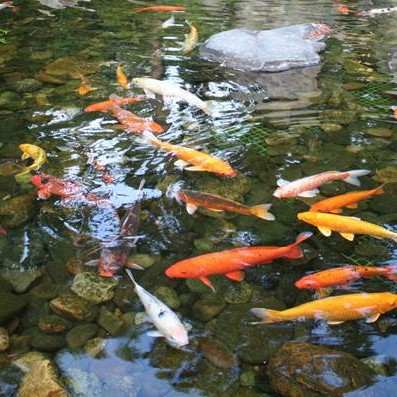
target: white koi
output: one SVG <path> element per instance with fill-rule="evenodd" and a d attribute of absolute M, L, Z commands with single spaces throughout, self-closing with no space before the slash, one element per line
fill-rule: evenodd
<path fill-rule="evenodd" d="M 178 348 L 189 343 L 187 330 L 178 317 L 172 310 L 157 298 L 151 294 L 138 284 L 133 277 L 132 273 L 129 269 L 125 269 L 128 275 L 134 284 L 135 290 L 141 301 L 149 318 L 158 331 L 149 331 L 147 335 L 154 337 L 163 337 L 173 346 Z"/>

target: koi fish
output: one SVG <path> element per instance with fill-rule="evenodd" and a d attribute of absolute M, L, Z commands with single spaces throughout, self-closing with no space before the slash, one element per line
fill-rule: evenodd
<path fill-rule="evenodd" d="M 218 195 L 189 190 L 180 190 L 175 193 L 176 198 L 186 203 L 187 212 L 191 215 L 196 211 L 198 207 L 204 207 L 213 211 L 229 211 L 244 215 L 250 215 L 271 221 L 275 220 L 274 215 L 268 212 L 272 205 L 273 204 L 262 204 L 251 207 L 246 206 L 242 204 L 232 200 L 224 198 Z"/>
<path fill-rule="evenodd" d="M 154 12 L 170 12 L 179 11 L 183 11 L 187 8 L 184 6 L 162 5 L 158 5 L 156 6 L 151 6 L 139 8 L 135 8 L 134 11 L 137 12 L 149 12 L 147 11 Z"/>
<path fill-rule="evenodd" d="M 157 123 L 151 120 L 146 118 L 142 118 L 129 111 L 123 109 L 117 105 L 117 97 L 112 94 L 109 98 L 111 105 L 111 111 L 113 114 L 127 131 L 137 133 L 145 131 L 152 131 L 156 133 L 160 133 L 164 132 L 163 127 Z"/>
<path fill-rule="evenodd" d="M 84 108 L 84 112 L 110 112 L 112 109 L 112 101 L 108 100 L 107 100 L 105 101 L 104 101 L 92 104 Z M 147 100 L 147 98 L 145 97 L 130 97 L 124 98 L 116 96 L 113 97 L 113 102 L 118 106 L 122 106 L 128 104 L 134 103 Z"/>
<path fill-rule="evenodd" d="M 322 200 L 317 202 L 310 207 L 310 211 L 318 212 L 329 212 L 337 214 L 342 212 L 342 207 L 350 208 L 351 209 L 355 209 L 358 207 L 357 202 L 368 199 L 374 196 L 384 194 L 385 192 L 382 185 L 374 189 L 362 191 L 350 192 L 346 194 L 339 195 Z"/>
<path fill-rule="evenodd" d="M 128 79 L 125 73 L 124 72 L 122 65 L 118 65 L 116 69 L 116 74 L 118 85 L 125 89 L 129 89 L 130 87 L 129 82 L 128 84 Z"/>
<path fill-rule="evenodd" d="M 173 15 L 172 17 L 164 21 L 161 25 L 162 28 L 165 29 L 174 25 L 175 23 L 175 19 Z"/>
<path fill-rule="evenodd" d="M 397 121 L 397 106 L 391 106 L 392 112 L 393 110 L 393 115 L 394 119 L 396 119 Z"/>
<path fill-rule="evenodd" d="M 320 295 L 324 293 L 324 289 L 328 287 L 339 286 L 346 286 L 351 283 L 362 278 L 371 278 L 377 276 L 383 276 L 393 281 L 397 282 L 397 266 L 395 265 L 385 267 L 363 266 L 345 266 L 343 267 L 330 269 L 311 274 L 303 277 L 295 283 L 295 287 L 303 289 L 316 289 Z"/>
<path fill-rule="evenodd" d="M 313 197 L 320 191 L 316 188 L 322 185 L 337 180 L 343 180 L 348 183 L 358 186 L 361 186 L 358 177 L 371 173 L 371 170 L 354 170 L 345 172 L 333 171 L 329 171 L 306 177 L 298 179 L 292 182 L 287 181 L 280 178 L 277 182 L 278 187 L 273 195 L 279 198 L 290 198 L 298 196 L 303 197 Z"/>
<path fill-rule="evenodd" d="M 344 15 L 348 15 L 350 11 L 348 6 L 345 4 L 339 3 L 337 2 L 333 4 L 335 8 L 340 14 Z"/>
<path fill-rule="evenodd" d="M 145 77 L 138 78 L 134 78 L 132 81 L 133 84 L 143 89 L 146 95 L 153 98 L 155 93 L 164 97 L 172 97 L 177 99 L 181 101 L 187 102 L 189 105 L 196 106 L 209 115 L 213 115 L 213 101 L 204 101 L 199 98 L 195 95 L 181 88 L 176 84 L 172 82 Z"/>
<path fill-rule="evenodd" d="M 378 15 L 387 14 L 397 11 L 397 7 L 389 7 L 385 8 L 377 8 L 365 11 L 360 11 L 355 13 L 355 16 L 367 16 L 374 17 Z"/>
<path fill-rule="evenodd" d="M 171 153 L 171 154 L 179 159 L 175 164 L 189 171 L 205 171 L 214 173 L 225 176 L 233 177 L 237 175 L 236 171 L 226 162 L 212 155 L 188 148 L 161 141 L 148 131 L 143 132 L 143 142 L 152 144 L 163 150 Z M 187 167 L 190 163 L 191 165 Z"/>
<path fill-rule="evenodd" d="M 244 270 L 256 265 L 270 263 L 275 259 L 283 257 L 291 259 L 301 258 L 303 255 L 301 249 L 297 246 L 310 237 L 313 233 L 305 232 L 299 235 L 294 243 L 283 247 L 250 247 L 238 248 L 221 252 L 214 252 L 183 260 L 176 263 L 166 269 L 165 273 L 168 277 L 175 278 L 197 278 L 213 290 L 213 286 L 208 276 L 216 274 L 223 274 L 228 278 L 235 281 L 240 281 L 244 279 Z"/>
<path fill-rule="evenodd" d="M 189 343 L 187 330 L 178 317 L 172 310 L 157 298 L 138 284 L 133 277 L 132 272 L 128 269 L 126 269 L 127 274 L 135 286 L 135 290 L 143 305 L 148 316 L 155 327 L 156 327 L 157 331 L 150 331 L 146 334 L 153 337 L 164 337 L 169 344 L 178 348 Z"/>
<path fill-rule="evenodd" d="M 22 152 L 21 160 L 25 160 L 29 158 L 33 158 L 33 163 L 29 166 L 23 168 L 21 172 L 16 174 L 16 176 L 22 176 L 29 173 L 30 171 L 39 169 L 47 160 L 46 152 L 40 147 L 35 145 L 29 144 L 19 144 L 19 148 Z"/>
<path fill-rule="evenodd" d="M 196 47 L 198 40 L 198 33 L 196 28 L 189 22 L 187 22 L 190 27 L 190 31 L 186 39 L 182 45 L 181 50 L 183 53 L 187 53 L 194 49 Z"/>
<path fill-rule="evenodd" d="M 320 232 L 326 237 L 330 236 L 332 231 L 338 232 L 344 238 L 350 241 L 353 241 L 355 234 L 364 234 L 379 238 L 389 238 L 396 242 L 397 242 L 397 233 L 388 230 L 378 225 L 364 221 L 359 218 L 316 212 L 312 212 L 304 212 L 297 215 L 298 219 L 317 227 Z"/>
<path fill-rule="evenodd" d="M 321 40 L 324 36 L 332 31 L 332 29 L 331 27 L 327 25 L 322 23 L 315 24 L 317 27 L 308 34 L 307 37 L 308 40 Z"/>
<path fill-rule="evenodd" d="M 15 12 L 20 10 L 20 7 L 14 6 L 13 1 L 7 1 L 0 3 L 0 11 L 6 8 L 10 8 Z"/>
<path fill-rule="evenodd" d="M 79 77 L 81 80 L 81 84 L 77 90 L 76 90 L 79 94 L 79 95 L 83 96 L 89 93 L 89 92 L 98 89 L 91 86 L 88 80 L 83 74 L 79 73 L 78 72 Z"/>
<path fill-rule="evenodd" d="M 303 319 L 319 319 L 326 320 L 328 324 L 340 324 L 349 320 L 355 320 L 365 318 L 367 323 L 372 323 L 376 321 L 380 315 L 397 307 L 397 295 L 389 292 L 381 293 L 360 293 L 336 296 L 329 297 L 306 303 L 283 311 L 279 311 L 261 308 L 254 308 L 250 310 L 253 314 L 261 319 L 260 323 L 266 324 Z"/>

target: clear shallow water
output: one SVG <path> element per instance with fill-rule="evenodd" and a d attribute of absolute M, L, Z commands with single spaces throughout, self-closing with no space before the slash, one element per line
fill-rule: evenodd
<path fill-rule="evenodd" d="M 395 73 L 388 68 L 388 56 L 397 45 L 396 14 L 374 18 L 339 15 L 331 2 L 306 2 L 300 1 L 188 2 L 189 12 L 175 14 L 176 24 L 165 31 L 160 27 L 170 14 L 133 14 L 132 9 L 146 3 L 125 1 L 91 1 L 56 9 L 36 2 L 20 3 L 20 12 L 0 11 L 1 28 L 8 30 L 0 47 L 0 93 L 13 92 L 14 99 L 0 109 L 0 152 L 3 159 L 17 161 L 20 155 L 17 144 L 27 142 L 39 145 L 47 151 L 49 160 L 43 169 L 50 174 L 83 182 L 96 193 L 108 195 L 120 212 L 135 200 L 140 179 L 145 178 L 144 219 L 136 252 L 160 256 L 160 260 L 140 277 L 147 289 L 160 285 L 171 285 L 179 293 L 198 298 L 185 284 L 167 280 L 162 271 L 176 260 L 206 252 L 251 245 L 282 245 L 292 242 L 299 232 L 311 228 L 296 221 L 296 213 L 308 208 L 301 200 L 272 200 L 277 176 L 292 179 L 331 169 L 369 168 L 375 172 L 395 164 L 396 130 L 390 107 L 395 99 Z M 186 18 L 198 28 L 201 42 L 215 32 L 236 27 L 264 29 L 299 23 L 319 21 L 330 24 L 335 31 L 328 40 L 321 67 L 265 75 L 232 71 L 199 59 L 197 51 L 182 56 L 178 47 L 188 31 Z M 157 355 L 174 357 L 175 352 L 161 343 L 139 335 L 127 342 L 106 335 L 110 347 L 103 360 L 93 359 L 82 353 L 59 352 L 57 363 L 64 376 L 73 378 L 70 368 L 77 366 L 95 374 L 99 394 L 104 392 L 103 385 L 115 360 L 122 376 L 142 372 L 155 391 L 136 387 L 138 395 L 177 395 L 177 391 L 192 395 L 239 395 L 238 375 L 245 370 L 253 370 L 252 363 L 241 360 L 237 369 L 222 371 L 208 363 L 197 351 L 172 362 L 159 362 Z M 207 150 L 229 161 L 243 176 L 237 181 L 179 171 L 168 154 L 143 144 L 138 137 L 115 128 L 117 122 L 108 114 L 82 112 L 86 105 L 106 99 L 112 93 L 123 95 L 143 93 L 134 89 L 124 91 L 116 85 L 115 68 L 121 62 L 129 78 L 144 75 L 175 81 L 202 98 L 219 100 L 219 115 L 213 120 L 197 109 L 173 102 L 151 101 L 137 104 L 133 109 L 143 117 L 151 117 L 167 128 L 162 138 L 173 142 Z M 114 213 L 82 206 L 75 208 L 51 200 L 40 204 L 40 210 L 26 222 L 10 230 L 7 238 L 1 236 L 2 264 L 4 269 L 47 268 L 52 280 L 62 285 L 70 283 L 73 277 L 66 272 L 66 262 L 75 255 L 80 256 L 118 228 Z M 335 235 L 327 239 L 317 233 L 306 245 L 307 251 L 314 252 L 312 260 L 300 266 L 288 266 L 287 261 L 247 271 L 247 281 L 252 288 L 262 289 L 289 307 L 312 299 L 311 293 L 294 290 L 293 282 L 306 273 L 346 263 L 392 264 L 396 254 L 393 243 L 361 237 L 350 243 Z M 360 358 L 378 354 L 392 355 L 389 346 L 394 344 L 395 315 L 391 312 L 373 325 L 357 322 L 334 327 L 307 322 L 296 331 L 294 325 L 275 325 L 273 336 L 285 331 L 290 339 L 301 339 L 347 351 Z M 185 209 L 164 193 L 170 184 L 198 190 L 228 193 L 251 205 L 271 201 L 277 223 L 229 215 L 223 220 L 200 213 L 194 217 L 187 216 Z M 393 187 L 383 206 L 364 203 L 353 214 L 397 230 L 397 209 L 392 206 Z M 73 56 L 72 69 L 64 60 L 56 69 L 70 67 L 56 82 L 45 81 L 38 89 L 25 91 L 18 88 L 18 82 L 28 78 L 40 78 L 42 70 L 56 59 Z M 384 280 L 367 280 L 351 285 L 347 291 L 396 291 L 395 284 Z M 192 338 L 209 333 L 210 328 L 193 316 L 188 298 L 180 310 L 187 322 L 192 322 Z M 1 198 L 16 196 L 28 189 L 27 185 L 17 185 L 11 177 L 1 177 Z M 87 162 L 92 156 L 107 165 L 116 182 L 108 186 Z M 81 84 L 75 72 L 86 73 L 91 85 L 97 89 L 82 97 L 75 91 Z M 352 190 L 344 183 L 335 183 L 321 191 L 325 196 Z M 121 344 L 130 352 L 136 350 L 137 360 L 114 358 Z M 264 379 L 257 383 L 252 393 L 269 392 Z M 228 347 L 239 354 L 249 341 L 244 340 Z M 365 9 L 369 5 L 364 1 L 351 4 L 353 10 Z M 362 178 L 365 189 L 378 183 L 368 177 Z M 382 383 L 396 381 L 393 376 L 378 381 L 382 394 Z M 380 129 L 387 130 L 388 137 L 377 136 Z M 135 395 L 130 391 L 116 389 L 122 395 Z M 257 343 L 269 343 L 268 335 Z M 248 335 L 250 325 L 243 323 Z M 138 327 L 138 335 L 146 330 Z M 79 240 L 88 235 L 88 242 Z"/>

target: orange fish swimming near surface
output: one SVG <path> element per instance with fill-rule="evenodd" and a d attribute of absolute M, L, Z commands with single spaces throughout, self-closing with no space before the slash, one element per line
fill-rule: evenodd
<path fill-rule="evenodd" d="M 298 245 L 310 237 L 313 233 L 305 232 L 299 235 L 294 243 L 283 247 L 243 247 L 221 252 L 214 252 L 183 260 L 176 263 L 167 269 L 165 273 L 168 277 L 175 278 L 196 278 L 202 281 L 204 284 L 213 289 L 212 283 L 207 276 L 218 274 L 223 274 L 228 278 L 235 281 L 240 281 L 244 279 L 244 270 L 256 265 L 270 263 L 275 259 L 284 257 L 292 259 L 300 258 L 304 255 Z"/>
<path fill-rule="evenodd" d="M 346 207 L 351 209 L 355 209 L 358 207 L 357 202 L 368 199 L 374 196 L 384 194 L 385 192 L 382 185 L 374 189 L 362 191 L 350 192 L 346 194 L 339 195 L 322 200 L 317 202 L 310 207 L 310 211 L 321 212 L 342 213 L 342 207 Z"/>
<path fill-rule="evenodd" d="M 253 314 L 261 319 L 260 323 L 268 324 L 303 319 L 320 319 L 325 320 L 330 324 L 339 324 L 349 320 L 355 320 L 365 318 L 367 323 L 371 323 L 376 321 L 380 315 L 397 307 L 397 294 L 386 292 L 380 293 L 362 293 L 334 296 L 306 303 L 283 311 L 279 311 L 262 308 L 254 308 L 250 310 Z"/>
<path fill-rule="evenodd" d="M 152 6 L 137 8 L 134 9 L 135 12 L 165 12 L 182 11 L 186 10 L 186 7 L 184 6 L 163 5 L 158 5 L 156 6 Z"/>
<path fill-rule="evenodd" d="M 212 155 L 196 150 L 168 143 L 160 140 L 155 137 L 149 132 L 144 132 L 143 134 L 144 142 L 152 144 L 159 148 L 171 153 L 171 154 L 179 159 L 175 164 L 181 167 L 186 167 L 183 169 L 190 171 L 203 171 L 212 172 L 220 175 L 232 177 L 237 175 L 236 171 L 226 162 Z"/>
<path fill-rule="evenodd" d="M 113 102 L 109 100 L 103 101 L 89 105 L 88 106 L 84 108 L 84 112 L 109 112 L 112 110 L 113 104 L 114 103 L 118 106 L 122 106 L 128 104 L 136 103 L 138 102 L 147 100 L 147 98 L 145 97 L 127 97 L 125 98 L 116 96 L 114 97 L 113 98 Z"/>
<path fill-rule="evenodd" d="M 368 235 L 379 238 L 387 238 L 397 242 L 397 233 L 386 229 L 378 225 L 364 221 L 358 218 L 331 214 L 327 213 L 313 212 L 304 212 L 297 215 L 298 219 L 317 227 L 320 232 L 325 236 L 330 236 L 332 231 L 338 232 L 341 236 L 350 241 L 354 239 L 355 234 L 361 234 Z"/>
<path fill-rule="evenodd" d="M 295 283 L 295 287 L 303 289 L 311 289 L 321 290 L 328 287 L 340 286 L 344 287 L 353 282 L 362 278 L 370 278 L 378 276 L 383 276 L 393 281 L 397 281 L 397 266 L 395 265 L 385 267 L 365 266 L 345 266 L 337 268 L 334 268 L 311 274 L 303 277 Z"/>
<path fill-rule="evenodd" d="M 129 89 L 130 87 L 129 82 L 128 84 L 128 79 L 125 73 L 124 72 L 122 65 L 118 65 L 116 69 L 116 74 L 118 85 L 125 89 Z"/>
<path fill-rule="evenodd" d="M 275 220 L 274 215 L 268 212 L 272 204 L 262 204 L 250 207 L 244 205 L 235 201 L 221 197 L 221 196 L 213 194 L 190 190 L 180 190 L 175 193 L 176 198 L 186 203 L 187 213 L 192 214 L 196 211 L 198 207 L 204 207 L 213 211 L 228 211 L 244 215 L 249 215 L 259 217 L 259 218 L 271 221 Z"/>
<path fill-rule="evenodd" d="M 298 179 L 292 182 L 281 179 L 277 181 L 278 188 L 273 195 L 279 198 L 290 198 L 298 196 L 305 197 L 314 197 L 319 191 L 317 187 L 330 182 L 338 180 L 343 180 L 348 183 L 358 186 L 362 183 L 357 178 L 371 173 L 371 170 L 353 170 L 351 171 L 342 172 L 336 171 L 329 171 L 306 177 Z"/>

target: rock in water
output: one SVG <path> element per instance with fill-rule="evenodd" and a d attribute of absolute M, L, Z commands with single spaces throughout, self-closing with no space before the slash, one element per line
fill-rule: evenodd
<path fill-rule="evenodd" d="M 371 384 L 375 375 L 372 369 L 350 354 L 320 346 L 302 342 L 288 342 L 283 345 L 269 361 L 267 369 L 267 374 L 271 382 L 271 386 L 275 391 L 283 396 L 290 397 L 300 397 L 341 396 L 348 392 L 359 388 Z"/>
<path fill-rule="evenodd" d="M 307 23 L 268 30 L 258 31 L 243 29 L 234 29 L 218 33 L 207 39 L 200 51 L 200 56 L 204 59 L 221 63 L 224 66 L 239 70 L 277 72 L 294 68 L 317 65 L 321 62 L 318 53 L 325 49 L 325 43 L 321 41 L 331 30 L 327 25 L 319 23 Z"/>

